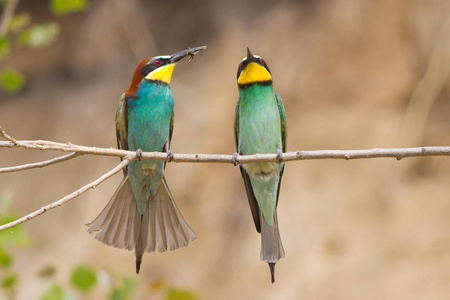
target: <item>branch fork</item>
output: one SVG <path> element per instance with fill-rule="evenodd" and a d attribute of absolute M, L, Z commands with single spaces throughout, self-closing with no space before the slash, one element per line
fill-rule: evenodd
<path fill-rule="evenodd" d="M 0 125 L 0 135 L 7 141 L 0 141 L 0 148 L 19 148 L 68 152 L 68 154 L 44 161 L 16 166 L 0 168 L 0 173 L 6 173 L 44 167 L 65 161 L 84 155 L 91 155 L 120 157 L 122 161 L 115 167 L 94 181 L 84 186 L 70 194 L 25 216 L 12 222 L 0 226 L 0 231 L 13 227 L 30 220 L 52 209 L 60 206 L 77 197 L 100 184 L 122 170 L 131 162 L 135 160 L 147 160 L 170 161 L 178 163 L 219 163 L 242 164 L 266 162 L 273 162 L 278 163 L 299 160 L 326 159 L 345 159 L 394 158 L 398 160 L 409 157 L 440 156 L 450 156 L 450 146 L 434 147 L 399 148 L 387 149 L 345 150 L 320 150 L 312 151 L 280 152 L 269 154 L 240 155 L 236 152 L 232 155 L 216 154 L 176 154 L 170 155 L 164 152 L 139 152 L 108 148 L 90 147 L 72 144 L 41 140 L 17 140 L 5 132 Z"/>

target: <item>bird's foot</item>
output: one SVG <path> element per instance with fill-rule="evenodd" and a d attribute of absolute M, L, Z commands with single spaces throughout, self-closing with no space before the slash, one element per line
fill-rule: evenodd
<path fill-rule="evenodd" d="M 171 161 L 172 163 L 173 157 L 174 159 L 174 155 L 173 151 L 172 151 L 168 149 L 166 151 L 169 164 Z"/>
<path fill-rule="evenodd" d="M 281 164 L 283 161 L 282 154 L 283 154 L 282 150 L 278 149 L 277 152 L 277 154 L 276 159 L 279 164 Z"/>
<path fill-rule="evenodd" d="M 233 166 L 237 166 L 238 162 L 239 153 L 236 152 L 236 154 L 235 152 L 232 156 L 232 163 L 235 165 Z"/>
<path fill-rule="evenodd" d="M 136 152 L 136 157 L 138 161 L 141 161 L 141 159 L 143 155 L 143 151 L 141 149 L 137 149 Z"/>

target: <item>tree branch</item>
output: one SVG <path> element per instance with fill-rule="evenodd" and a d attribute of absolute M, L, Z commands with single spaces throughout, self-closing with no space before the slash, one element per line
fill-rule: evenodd
<path fill-rule="evenodd" d="M 0 23 L 0 36 L 5 36 L 8 32 L 10 21 L 14 15 L 15 10 L 19 2 L 19 0 L 11 0 L 9 1 L 8 1 L 5 7 L 1 16 Z"/>
<path fill-rule="evenodd" d="M 426 147 L 406 148 L 376 149 L 352 150 L 325 150 L 305 151 L 287 152 L 282 154 L 282 161 L 306 160 L 321 159 L 343 159 L 347 160 L 354 159 L 385 158 L 395 158 L 399 160 L 403 158 L 413 157 L 434 156 L 450 156 L 450 147 L 445 146 L 439 147 Z M 104 156 L 129 157 L 133 160 L 137 158 L 134 151 L 121 150 L 112 148 L 104 148 L 81 146 L 68 143 L 66 144 L 40 140 L 32 141 L 20 141 L 16 140 L 15 142 L 7 141 L 0 141 L 0 148 L 20 148 L 44 150 L 53 150 L 65 152 L 74 152 L 80 155 L 85 154 Z M 222 154 L 174 154 L 172 162 L 183 163 L 233 163 L 233 156 Z M 262 162 L 277 162 L 277 154 L 272 154 L 238 155 L 236 160 L 238 164 L 242 164 Z M 165 152 L 143 152 L 141 160 L 170 161 Z"/>
<path fill-rule="evenodd" d="M 0 173 L 6 173 L 19 171 L 31 169 L 36 168 L 40 168 L 54 164 L 72 159 L 79 156 L 82 155 L 77 153 L 73 152 L 68 154 L 48 160 L 36 163 L 33 163 L 16 166 L 10 167 L 0 168 Z"/>
<path fill-rule="evenodd" d="M 13 143 L 14 144 L 18 143 L 17 142 L 14 138 L 10 136 L 3 130 L 2 126 L 0 126 L 0 135 L 7 140 Z"/>
<path fill-rule="evenodd" d="M 119 164 L 114 168 L 100 177 L 96 180 L 88 184 L 68 195 L 64 197 L 57 201 L 43 207 L 19 219 L 9 223 L 0 226 L 0 231 L 10 228 L 14 227 L 20 224 L 30 220 L 52 209 L 60 206 L 84 193 L 88 190 L 95 187 L 103 182 L 113 175 L 117 173 L 127 166 L 131 161 L 131 159 L 127 157 Z"/>
<path fill-rule="evenodd" d="M 0 231 L 13 227 L 32 219 L 77 197 L 90 189 L 95 187 L 116 173 L 123 169 L 132 161 L 137 159 L 136 152 L 109 148 L 102 148 L 81 146 L 70 143 L 60 143 L 56 142 L 39 140 L 23 141 L 18 140 L 7 134 L 0 125 L 0 135 L 8 141 L 0 141 L 0 148 L 20 148 L 44 150 L 53 150 L 65 152 L 70 152 L 70 154 L 51 159 L 46 161 L 12 167 L 0 168 L 0 173 L 10 172 L 42 167 L 68 160 L 84 154 L 119 157 L 123 159 L 121 163 L 111 170 L 93 182 L 85 186 L 55 202 L 43 207 L 24 217 L 10 223 L 0 226 Z M 343 159 L 347 160 L 354 159 L 381 158 L 395 158 L 398 160 L 409 157 L 436 156 L 450 156 L 450 147 L 428 147 L 385 149 L 351 150 L 328 150 L 306 151 L 287 152 L 282 154 L 282 161 L 306 160 L 319 159 Z M 208 154 L 174 154 L 172 161 L 180 163 L 235 163 L 242 164 L 262 162 L 278 162 L 278 154 L 237 155 L 234 162 L 234 155 Z M 157 152 L 143 152 L 140 159 L 145 160 L 170 161 L 167 153 Z"/>

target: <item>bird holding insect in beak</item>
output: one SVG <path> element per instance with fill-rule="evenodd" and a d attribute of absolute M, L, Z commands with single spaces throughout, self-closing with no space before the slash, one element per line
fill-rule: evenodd
<path fill-rule="evenodd" d="M 108 245 L 122 249 L 135 250 L 136 260 L 136 272 L 139 273 L 141 263 L 144 252 L 163 252 L 169 250 L 174 250 L 188 245 L 189 241 L 195 240 L 196 236 L 181 214 L 170 192 L 164 176 L 165 161 L 141 160 L 131 162 L 124 172 L 124 177 L 116 191 L 107 205 L 95 220 L 89 224 L 88 233 L 96 233 L 95 238 Z M 174 120 L 174 101 L 169 85 L 175 65 L 179 61 L 186 57 L 192 58 L 200 51 L 206 49 L 206 46 L 187 49 L 168 56 L 159 56 L 143 60 L 136 69 L 129 87 L 122 96 L 117 108 L 115 121 L 118 146 L 120 149 L 136 151 L 138 157 L 145 151 L 149 152 L 156 151 L 168 153 L 169 162 L 173 155 L 170 149 Z"/>
<path fill-rule="evenodd" d="M 237 151 L 232 158 L 236 165 L 238 155 L 244 155 L 268 153 L 278 153 L 278 162 L 253 163 L 240 165 L 241 174 L 243 178 L 248 200 L 256 229 L 262 235 L 261 260 L 269 264 L 272 284 L 275 279 L 274 275 L 276 262 L 285 255 L 278 228 L 277 209 L 281 180 L 285 166 L 282 160 L 282 153 L 286 151 L 286 143 L 287 133 L 285 113 L 281 97 L 274 93 L 271 73 L 265 61 L 261 57 L 254 55 L 247 47 L 247 55 L 239 65 L 237 76 L 239 95 L 235 118 L 235 139 Z"/>

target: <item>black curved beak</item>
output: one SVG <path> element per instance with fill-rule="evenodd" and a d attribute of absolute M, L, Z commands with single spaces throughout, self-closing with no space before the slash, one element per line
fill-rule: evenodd
<path fill-rule="evenodd" d="M 207 48 L 207 46 L 201 46 L 199 47 L 189 48 L 178 52 L 172 55 L 171 56 L 168 62 L 171 63 L 175 63 L 186 57 L 189 57 L 189 61 L 192 60 L 197 53 Z"/>

